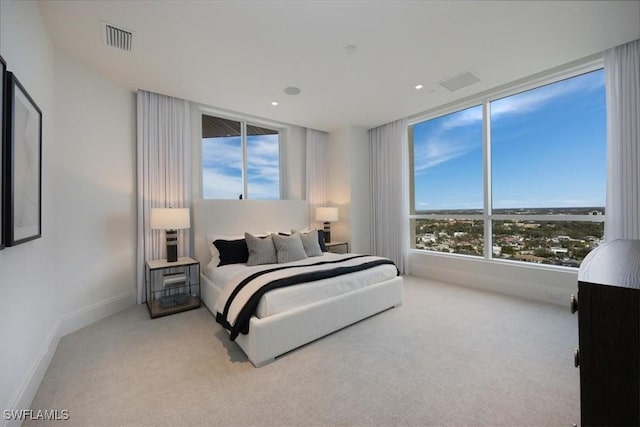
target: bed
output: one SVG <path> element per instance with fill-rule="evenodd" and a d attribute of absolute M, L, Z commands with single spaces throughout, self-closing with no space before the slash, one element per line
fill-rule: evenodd
<path fill-rule="evenodd" d="M 382 311 L 402 305 L 402 277 L 392 274 L 376 272 L 368 274 L 375 277 L 360 277 L 351 282 L 338 278 L 328 278 L 305 285 L 298 285 L 271 291 L 262 296 L 256 312 L 248 320 L 248 334 L 238 334 L 235 340 L 255 367 L 259 367 L 294 349 Z M 194 200 L 194 242 L 196 257 L 201 264 L 202 302 L 216 316 L 215 306 L 224 288 L 223 283 L 247 266 L 236 265 L 214 268 L 210 265 L 211 255 L 208 241 L 212 235 L 241 236 L 246 232 L 258 234 L 262 233 L 305 229 L 309 227 L 308 205 L 305 201 L 213 200 Z M 355 262 L 353 254 L 326 254 L 300 263 Z M 257 270 L 270 268 L 268 266 L 257 266 Z"/>

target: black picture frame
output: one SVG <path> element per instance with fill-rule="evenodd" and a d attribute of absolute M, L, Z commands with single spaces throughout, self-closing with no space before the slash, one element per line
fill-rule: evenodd
<path fill-rule="evenodd" d="M 7 65 L 0 54 L 0 251 L 5 247 L 5 228 L 4 224 L 5 210 L 4 170 L 5 168 L 5 141 L 6 137 L 5 126 L 5 105 L 6 79 Z"/>
<path fill-rule="evenodd" d="M 5 201 L 4 214 L 5 246 L 13 246 L 40 238 L 42 231 L 42 112 L 23 86 L 13 73 L 6 71 L 5 100 L 5 124 L 6 128 L 4 174 Z"/>

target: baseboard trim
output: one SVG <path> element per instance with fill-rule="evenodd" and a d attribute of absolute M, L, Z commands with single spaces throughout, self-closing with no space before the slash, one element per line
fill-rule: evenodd
<path fill-rule="evenodd" d="M 411 265 L 411 275 L 490 291 L 558 305 L 567 305 L 571 294 L 575 292 L 577 285 L 577 273 L 561 272 L 556 273 L 539 270 L 533 270 L 522 267 L 518 274 L 514 274 L 514 267 L 508 267 L 502 266 L 497 268 L 488 266 L 480 265 L 476 262 L 467 263 L 463 260 L 459 260 L 435 262 L 423 262 L 426 260 L 415 257 Z"/>
<path fill-rule="evenodd" d="M 32 402 L 51 362 L 61 338 L 66 335 L 134 305 L 135 305 L 135 291 L 128 291 L 87 307 L 62 316 L 53 325 L 33 365 L 25 379 L 21 388 L 9 408 L 2 408 L 6 410 L 17 410 L 30 408 Z M 2 427 L 21 426 L 23 420 L 6 420 L 3 416 Z"/>
<path fill-rule="evenodd" d="M 62 316 L 60 320 L 58 335 L 62 337 L 104 318 L 123 310 L 131 306 L 135 305 L 135 292 L 131 290 L 115 296 L 95 304 Z"/>
<path fill-rule="evenodd" d="M 47 337 L 41 349 L 37 358 L 29 372 L 20 390 L 10 406 L 7 410 L 16 410 L 29 408 L 42 381 L 58 345 L 60 338 L 57 332 L 61 323 L 58 319 L 54 324 Z M 24 420 L 5 420 L 3 416 L 3 426 L 20 426 Z"/>

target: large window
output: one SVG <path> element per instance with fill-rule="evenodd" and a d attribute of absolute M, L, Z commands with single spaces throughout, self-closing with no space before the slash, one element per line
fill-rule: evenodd
<path fill-rule="evenodd" d="M 203 198 L 214 199 L 280 199 L 279 144 L 280 134 L 278 130 L 256 125 L 245 121 L 238 121 L 202 114 L 202 188 Z"/>
<path fill-rule="evenodd" d="M 408 128 L 411 148 L 412 176 L 411 242 L 413 248 L 442 252 L 573 267 L 577 267 L 588 252 L 601 243 L 604 230 L 604 213 L 606 178 L 606 116 L 604 73 L 601 69 L 507 96 L 488 99 L 475 106 L 413 124 Z"/>

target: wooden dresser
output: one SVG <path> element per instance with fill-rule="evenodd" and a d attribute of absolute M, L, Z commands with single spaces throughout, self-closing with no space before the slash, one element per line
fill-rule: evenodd
<path fill-rule="evenodd" d="M 581 265 L 578 276 L 578 298 L 572 297 L 572 312 L 578 311 L 579 337 L 579 347 L 576 351 L 575 362 L 580 371 L 581 426 L 640 426 L 640 240 L 616 240 L 598 247 L 587 256 Z"/>

